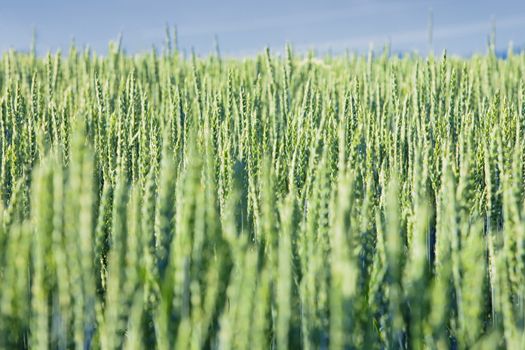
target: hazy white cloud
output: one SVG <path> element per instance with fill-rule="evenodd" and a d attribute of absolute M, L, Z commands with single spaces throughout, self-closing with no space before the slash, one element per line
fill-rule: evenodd
<path fill-rule="evenodd" d="M 305 26 L 339 20 L 350 19 L 369 16 L 377 16 L 383 14 L 388 14 L 393 15 L 408 10 L 408 2 L 394 3 L 360 2 L 350 7 L 331 9 L 326 9 L 321 11 L 303 12 L 299 11 L 292 13 L 267 17 L 257 17 L 256 15 L 247 19 L 237 19 L 233 21 L 227 21 L 225 20 L 198 26 L 188 25 L 181 25 L 179 29 L 179 33 L 181 37 L 190 37 L 206 35 L 218 35 L 254 31 L 258 31 L 285 28 Z M 158 35 L 158 29 L 156 28 L 150 31 L 152 36 Z"/>
<path fill-rule="evenodd" d="M 401 46 L 412 45 L 420 47 L 428 42 L 428 27 L 404 31 L 394 32 L 386 34 L 377 34 L 358 36 L 354 36 L 340 39 L 314 42 L 303 43 L 295 46 L 298 50 L 305 50 L 311 48 L 315 48 L 321 51 L 331 49 L 335 50 L 354 49 L 363 49 L 367 48 L 371 45 L 382 45 L 389 42 L 397 46 Z M 439 40 L 451 39 L 464 37 L 464 36 L 489 34 L 491 30 L 491 19 L 480 21 L 476 21 L 468 23 L 448 24 L 444 26 L 438 26 L 433 29 L 433 37 L 434 41 Z M 499 19 L 495 19 L 496 29 L 525 28 L 525 14 L 521 14 Z"/>

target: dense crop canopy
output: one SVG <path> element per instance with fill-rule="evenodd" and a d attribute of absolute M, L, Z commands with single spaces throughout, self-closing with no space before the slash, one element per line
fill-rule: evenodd
<path fill-rule="evenodd" d="M 186 349 L 357 348 L 364 349 L 505 347 L 518 350 L 525 343 L 525 209 L 524 205 L 525 127 L 525 53 L 501 61 L 492 53 L 467 59 L 410 55 L 400 58 L 388 54 L 318 58 L 294 54 L 289 47 L 283 57 L 266 52 L 250 59 L 184 58 L 174 48 L 133 57 L 112 45 L 106 58 L 75 50 L 41 57 L 17 52 L 4 53 L 0 63 L 0 348 Z"/>

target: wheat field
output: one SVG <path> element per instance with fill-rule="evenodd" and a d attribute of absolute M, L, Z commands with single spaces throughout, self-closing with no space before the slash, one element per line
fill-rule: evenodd
<path fill-rule="evenodd" d="M 287 349 L 521 349 L 525 343 L 525 85 L 525 54 L 513 54 L 503 61 L 493 51 L 468 58 L 410 54 L 397 56 L 385 51 L 322 57 L 296 53 L 289 45 L 282 55 L 266 50 L 253 58 L 184 57 L 170 39 L 164 49 L 138 55 L 127 54 L 114 42 L 105 57 L 73 46 L 65 53 L 5 52 L 0 64 L 0 349 Z"/>

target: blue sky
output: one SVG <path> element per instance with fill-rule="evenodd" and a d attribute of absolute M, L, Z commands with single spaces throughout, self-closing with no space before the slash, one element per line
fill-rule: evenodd
<path fill-rule="evenodd" d="M 217 35 L 222 54 L 230 56 L 245 56 L 257 53 L 267 46 L 279 52 L 287 42 L 291 43 L 301 52 L 313 47 L 320 52 L 352 50 L 365 51 L 372 45 L 378 49 L 389 41 L 394 51 L 417 51 L 425 54 L 429 47 L 428 32 L 430 13 L 433 19 L 433 46 L 436 53 L 446 49 L 453 54 L 468 55 L 475 52 L 485 52 L 492 21 L 496 24 L 497 48 L 505 50 L 511 40 L 515 46 L 525 46 L 525 1 L 487 0 L 470 1 L 452 0 L 429 1 L 423 0 L 315 1 L 307 0 L 222 1 L 216 0 L 177 1 L 97 0 L 84 1 L 70 0 L 0 0 L 0 50 L 29 48 L 34 27 L 37 33 L 37 48 L 40 54 L 60 48 L 67 49 L 73 37 L 80 47 L 88 44 L 98 53 L 106 52 L 108 42 L 117 38 L 119 33 L 123 33 L 123 46 L 129 52 L 140 52 L 163 44 L 166 24 L 178 26 L 180 48 L 187 51 L 193 49 L 199 54 L 204 55 L 214 50 L 214 39 Z"/>

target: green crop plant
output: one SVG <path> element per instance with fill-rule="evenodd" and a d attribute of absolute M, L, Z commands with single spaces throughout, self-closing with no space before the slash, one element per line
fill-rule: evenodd
<path fill-rule="evenodd" d="M 252 58 L 184 57 L 168 33 L 166 49 L 137 55 L 126 54 L 119 44 L 111 44 L 106 57 L 72 46 L 68 52 L 36 56 L 34 52 L 4 52 L 0 66 L 0 348 L 11 349 L 173 349 L 286 349 L 413 349 L 522 348 L 525 343 L 525 85 L 525 53 L 498 59 L 491 48 L 487 54 L 465 58 L 377 53 L 320 57 L 298 54 L 289 45 L 282 56 L 266 51 Z"/>

